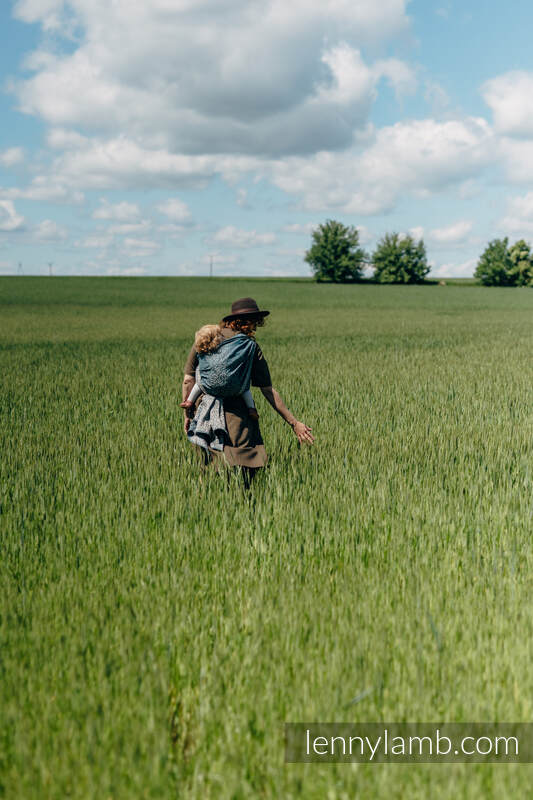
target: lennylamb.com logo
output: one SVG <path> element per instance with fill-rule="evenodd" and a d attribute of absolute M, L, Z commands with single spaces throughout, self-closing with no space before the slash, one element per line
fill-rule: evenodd
<path fill-rule="evenodd" d="M 285 723 L 285 762 L 290 763 L 304 762 L 311 763 L 431 763 L 454 762 L 533 763 L 533 724 L 528 723 Z"/>

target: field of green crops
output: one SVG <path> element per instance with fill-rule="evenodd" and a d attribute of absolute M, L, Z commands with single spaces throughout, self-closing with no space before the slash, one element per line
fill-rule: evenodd
<path fill-rule="evenodd" d="M 284 721 L 531 721 L 533 717 L 533 496 L 533 290 L 450 286 L 401 287 L 316 285 L 303 281 L 143 278 L 27 278 L 0 278 L 0 797 L 24 800 L 180 798 L 207 799 L 489 798 L 530 796 L 533 765 L 284 765 Z M 291 411 L 313 427 L 315 447 L 300 449 L 291 431 L 256 392 L 270 464 L 247 494 L 235 476 L 201 471 L 183 432 L 179 399 L 183 364 L 196 328 L 227 313 L 232 300 L 250 294 L 272 314 L 258 336 L 277 387 Z"/>

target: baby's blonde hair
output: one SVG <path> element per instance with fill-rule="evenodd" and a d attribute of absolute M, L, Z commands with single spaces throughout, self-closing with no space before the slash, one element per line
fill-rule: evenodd
<path fill-rule="evenodd" d="M 198 353 L 207 353 L 217 349 L 223 340 L 220 325 L 209 324 L 201 327 L 195 334 L 195 348 Z"/>

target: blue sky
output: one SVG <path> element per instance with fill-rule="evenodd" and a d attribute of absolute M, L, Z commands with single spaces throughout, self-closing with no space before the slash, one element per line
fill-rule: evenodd
<path fill-rule="evenodd" d="M 384 232 L 397 231 L 424 238 L 434 276 L 470 276 L 487 241 L 497 236 L 533 239 L 533 59 L 530 46 L 533 6 L 521 0 L 512 3 L 405 0 L 232 0 L 114 0 L 8 0 L 0 6 L 2 92 L 0 98 L 0 274 L 45 274 L 51 261 L 55 274 L 207 275 L 212 257 L 216 275 L 308 275 L 303 257 L 313 228 L 330 217 L 358 227 L 362 243 L 370 252 Z"/>

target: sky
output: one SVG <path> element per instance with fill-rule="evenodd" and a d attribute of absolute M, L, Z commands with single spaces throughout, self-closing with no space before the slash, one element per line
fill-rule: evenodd
<path fill-rule="evenodd" d="M 385 232 L 398 232 L 424 238 L 433 277 L 470 277 L 487 242 L 497 237 L 533 239 L 533 51 L 530 44 L 533 4 L 520 0 L 509 4 L 488 0 L 122 0 L 2 0 L 0 10 L 0 273 L 75 275 L 209 275 L 278 276 L 309 276 L 304 257 L 313 229 L 330 218 L 358 228 L 362 245 L 370 253 Z"/>

